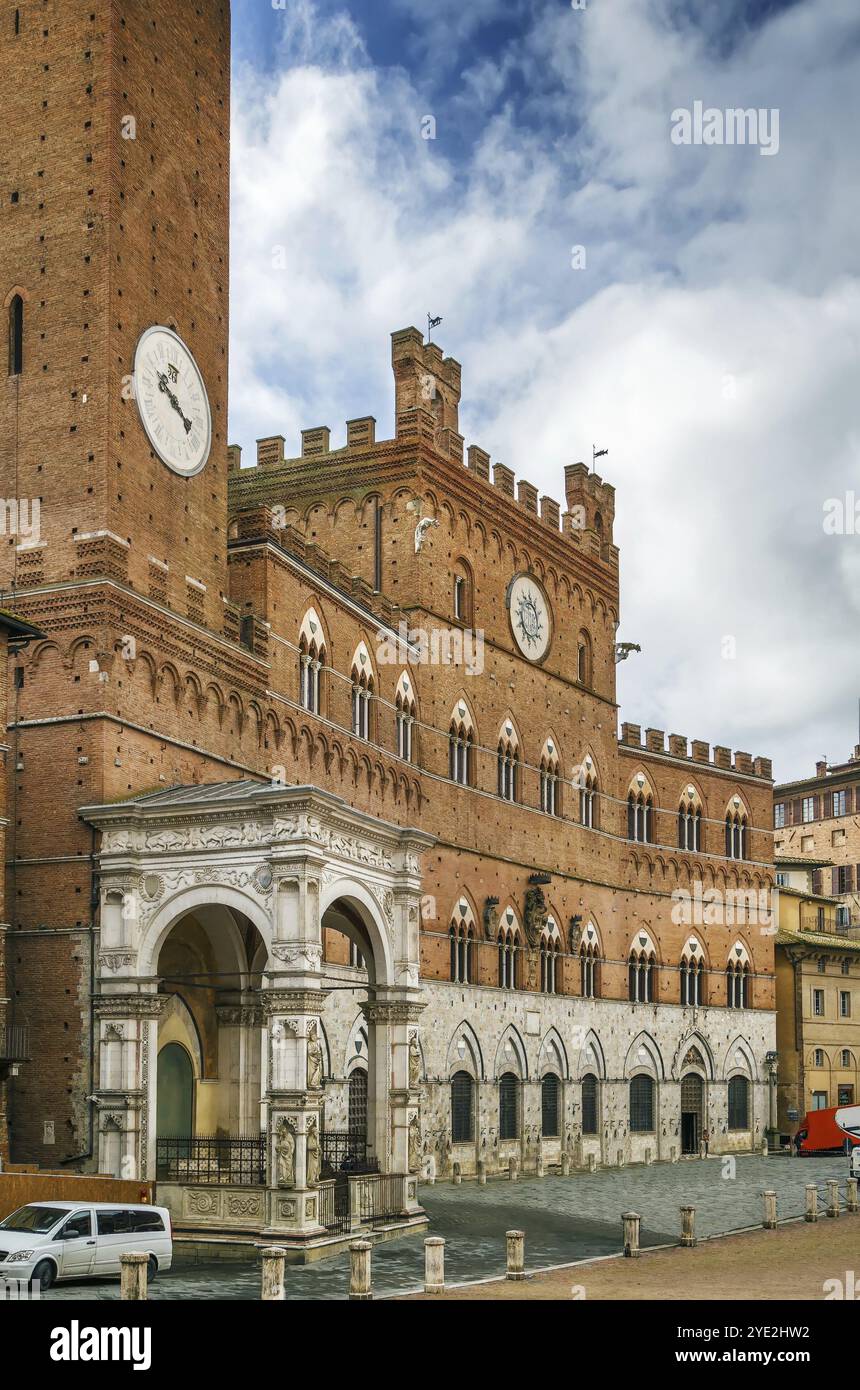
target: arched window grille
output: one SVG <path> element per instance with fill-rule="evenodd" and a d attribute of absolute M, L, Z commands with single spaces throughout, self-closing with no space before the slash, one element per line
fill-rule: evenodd
<path fill-rule="evenodd" d="M 731 859 L 740 860 L 747 858 L 747 818 L 743 809 L 731 809 L 727 812 L 725 823 L 726 847 L 726 856 Z"/>
<path fill-rule="evenodd" d="M 680 966 L 680 1002 L 682 1006 L 700 1007 L 704 1000 L 705 963 L 703 958 L 691 952 L 685 952 L 681 959 Z"/>
<path fill-rule="evenodd" d="M 727 978 L 727 1007 L 737 1009 L 744 1009 L 749 1007 L 750 993 L 750 968 L 748 962 L 739 960 L 729 961 L 726 972 Z"/>
<path fill-rule="evenodd" d="M 325 664 L 326 654 L 324 646 L 302 634 L 299 645 L 300 673 L 300 703 L 309 713 L 321 714 L 321 672 Z"/>
<path fill-rule="evenodd" d="M 362 1068 L 357 1068 L 350 1074 L 348 1086 L 348 1126 L 350 1134 L 366 1139 L 367 1133 L 368 1093 L 368 1072 Z"/>
<path fill-rule="evenodd" d="M 560 764 L 554 750 L 554 745 L 547 744 L 544 748 L 541 759 L 540 768 L 540 809 L 547 814 L 557 816 L 561 814 L 560 799 Z"/>
<path fill-rule="evenodd" d="M 582 1082 L 582 1135 L 596 1135 L 598 1131 L 598 1080 L 595 1075 L 589 1073 L 584 1076 Z"/>
<path fill-rule="evenodd" d="M 559 978 L 558 964 L 561 951 L 561 943 L 557 931 L 552 929 L 543 931 L 541 936 L 540 951 L 540 966 L 541 992 L 554 994 L 558 992 Z"/>
<path fill-rule="evenodd" d="M 598 786 L 596 777 L 591 773 L 587 773 L 580 785 L 580 823 L 587 828 L 598 828 Z"/>
<path fill-rule="evenodd" d="M 631 1002 L 653 1002 L 654 996 L 654 975 L 656 962 L 654 954 L 643 949 L 637 952 L 635 948 L 630 953 L 628 965 L 628 982 L 629 990 L 628 997 Z"/>
<path fill-rule="evenodd" d="M 580 986 L 582 998 L 594 998 L 599 997 L 599 949 L 597 944 L 593 942 L 589 943 L 583 942 L 580 948 Z"/>
<path fill-rule="evenodd" d="M 749 1084 L 747 1078 L 742 1076 L 734 1076 L 729 1079 L 728 1086 L 728 1130 L 746 1130 L 750 1129 L 749 1118 Z"/>
<path fill-rule="evenodd" d="M 519 751 L 516 735 L 506 729 L 502 733 L 499 740 L 497 758 L 498 780 L 498 795 L 508 801 L 513 802 L 518 799 L 519 785 Z"/>
<path fill-rule="evenodd" d="M 499 1082 L 499 1140 L 506 1140 L 519 1138 L 519 1093 L 520 1089 L 519 1078 L 513 1073 L 508 1072 L 502 1075 Z"/>
<path fill-rule="evenodd" d="M 450 958 L 450 978 L 454 983 L 468 984 L 473 982 L 473 957 L 475 934 L 470 912 L 464 915 L 459 908 L 451 923 L 449 930 Z"/>
<path fill-rule="evenodd" d="M 457 1071 L 451 1079 L 451 1105 L 452 1139 L 453 1144 L 473 1142 L 474 1138 L 474 1084 L 472 1076 L 466 1071 Z"/>
<path fill-rule="evenodd" d="M 652 828 L 653 806 L 651 794 L 640 790 L 636 792 L 631 790 L 628 796 L 628 839 L 639 842 L 652 842 Z"/>
<path fill-rule="evenodd" d="M 405 676 L 399 682 L 395 697 L 396 746 L 398 756 L 409 763 L 413 761 L 413 731 L 416 715 L 416 706 Z"/>
<path fill-rule="evenodd" d="M 654 1131 L 654 1080 L 646 1074 L 638 1074 L 631 1078 L 629 1091 L 630 1131 L 635 1133 L 650 1132 Z"/>
<path fill-rule="evenodd" d="M 517 958 L 519 943 L 518 931 L 501 928 L 498 934 L 499 977 L 499 987 L 507 989 L 517 989 Z"/>
<path fill-rule="evenodd" d="M 684 797 L 680 802 L 678 816 L 678 845 L 680 849 L 697 853 L 701 851 L 701 832 L 702 816 L 701 807 L 690 798 Z"/>
<path fill-rule="evenodd" d="M 370 703 L 372 698 L 374 683 L 372 674 L 364 670 L 360 670 L 354 665 L 351 672 L 352 688 L 352 732 L 355 737 L 365 740 L 370 739 Z"/>
<path fill-rule="evenodd" d="M 452 781 L 464 786 L 474 784 L 474 732 L 470 722 L 466 723 L 462 718 L 458 720 L 452 720 L 449 730 L 449 775 Z"/>
<path fill-rule="evenodd" d="M 559 1077 L 555 1074 L 549 1073 L 543 1077 L 541 1084 L 541 1133 L 544 1138 L 555 1138 L 560 1136 L 560 1108 L 561 1086 Z"/>
<path fill-rule="evenodd" d="M 9 342 L 8 375 L 13 376 L 21 375 L 23 369 L 24 311 L 24 301 L 20 295 L 16 295 L 12 298 L 9 308 Z"/>

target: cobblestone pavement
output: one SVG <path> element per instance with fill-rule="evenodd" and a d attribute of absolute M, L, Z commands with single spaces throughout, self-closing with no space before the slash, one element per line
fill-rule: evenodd
<path fill-rule="evenodd" d="M 642 1217 L 642 1246 L 676 1240 L 680 1229 L 679 1205 L 689 1203 L 696 1206 L 696 1231 L 701 1237 L 761 1223 L 763 1189 L 777 1191 L 780 1218 L 803 1214 L 805 1183 L 816 1181 L 823 1208 L 827 1178 L 848 1176 L 847 1160 L 840 1157 L 816 1159 L 742 1157 L 736 1160 L 734 1177 L 727 1173 L 724 1160 L 688 1161 L 516 1182 L 495 1180 L 482 1187 L 472 1182 L 421 1187 L 421 1199 L 431 1219 L 430 1233 L 446 1238 L 446 1281 L 455 1282 L 503 1274 L 506 1230 L 518 1227 L 526 1232 L 526 1267 L 531 1269 L 619 1251 L 621 1240 L 621 1213 L 634 1209 Z M 256 1261 L 195 1264 L 178 1261 L 173 1270 L 157 1279 L 150 1289 L 151 1299 L 259 1299 L 260 1275 Z M 411 1237 L 376 1246 L 373 1253 L 373 1285 L 377 1295 L 417 1289 L 424 1273 L 422 1239 Z M 287 1266 L 287 1299 L 344 1299 L 348 1289 L 348 1254 L 310 1266 Z M 119 1299 L 118 1281 L 81 1282 L 53 1289 L 46 1297 L 53 1300 Z"/>

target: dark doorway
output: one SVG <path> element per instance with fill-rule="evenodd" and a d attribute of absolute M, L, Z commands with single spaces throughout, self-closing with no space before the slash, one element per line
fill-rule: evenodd
<path fill-rule="evenodd" d="M 190 1138 L 193 1134 L 194 1085 L 193 1069 L 190 1056 L 184 1047 L 177 1043 L 168 1043 L 159 1051 L 157 1067 L 157 1138 Z"/>
<path fill-rule="evenodd" d="M 703 1096 L 703 1081 L 697 1074 L 687 1074 L 681 1080 L 681 1152 L 687 1155 L 695 1155 L 699 1153 L 702 1128 Z"/>

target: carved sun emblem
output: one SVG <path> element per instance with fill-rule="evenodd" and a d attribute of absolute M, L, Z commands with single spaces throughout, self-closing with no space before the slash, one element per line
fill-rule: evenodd
<path fill-rule="evenodd" d="M 550 606 L 542 587 L 528 574 L 519 574 L 512 579 L 508 587 L 506 597 L 512 634 L 521 653 L 530 661 L 541 661 L 548 652 L 551 639 L 552 620 Z"/>
<path fill-rule="evenodd" d="M 541 608 L 539 598 L 533 591 L 529 590 L 519 596 L 517 608 L 517 623 L 524 638 L 530 647 L 539 645 L 543 634 L 543 625 Z"/>

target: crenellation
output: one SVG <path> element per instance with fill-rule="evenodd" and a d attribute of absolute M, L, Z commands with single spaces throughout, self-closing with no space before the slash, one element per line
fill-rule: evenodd
<path fill-rule="evenodd" d="M 301 435 L 301 457 L 305 458 L 322 456 L 331 452 L 330 442 L 331 432 L 328 426 L 320 426 L 302 430 Z"/>
<path fill-rule="evenodd" d="M 513 470 L 501 463 L 497 463 L 493 465 L 493 482 L 496 487 L 506 495 L 512 498 L 515 496 L 515 475 Z"/>
<path fill-rule="evenodd" d="M 346 421 L 347 441 L 347 448 L 357 448 L 362 449 L 372 446 L 376 441 L 376 419 L 372 416 L 366 416 Z"/>
<path fill-rule="evenodd" d="M 650 752 L 665 753 L 665 732 L 662 730 L 650 728 L 645 730 L 646 736 L 646 745 Z"/>
<path fill-rule="evenodd" d="M 727 769 L 731 769 L 732 764 L 731 749 L 725 746 L 715 745 L 713 751 L 714 765 L 720 768 Z"/>
<path fill-rule="evenodd" d="M 543 522 L 554 530 L 559 532 L 560 526 L 560 506 L 555 500 L 547 496 L 542 496 L 540 500 L 540 517 Z"/>
<path fill-rule="evenodd" d="M 536 516 L 538 515 L 538 489 L 532 484 L 524 479 L 520 479 L 517 485 L 517 498 L 520 506 L 530 513 Z"/>
<path fill-rule="evenodd" d="M 693 761 L 704 763 L 710 763 L 710 744 L 706 741 L 693 739 L 691 745 Z"/>
<path fill-rule="evenodd" d="M 276 466 L 284 463 L 284 452 L 285 438 L 282 434 L 273 436 L 257 439 L 257 464 L 261 466 Z"/>
<path fill-rule="evenodd" d="M 490 454 L 475 445 L 470 445 L 467 451 L 467 466 L 470 472 L 488 482 L 490 478 Z"/>
<path fill-rule="evenodd" d="M 236 444 L 227 446 L 227 469 L 228 473 L 237 473 L 241 470 L 242 451 L 242 447 Z"/>
<path fill-rule="evenodd" d="M 686 759 L 689 755 L 688 750 L 688 740 L 685 735 L 673 734 L 669 733 L 669 750 L 670 756 Z"/>

